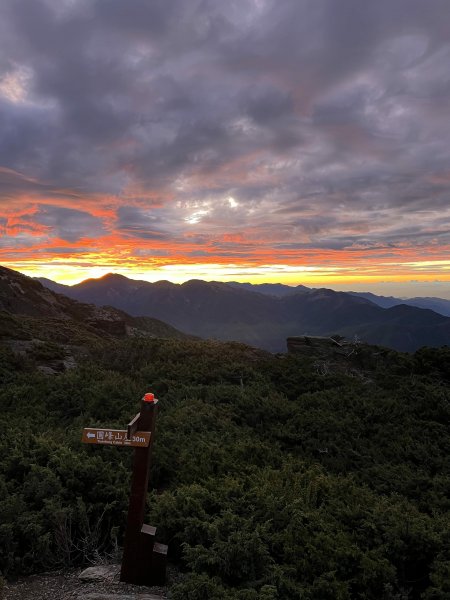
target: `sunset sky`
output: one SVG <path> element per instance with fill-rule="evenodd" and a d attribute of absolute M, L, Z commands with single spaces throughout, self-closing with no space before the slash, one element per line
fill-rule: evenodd
<path fill-rule="evenodd" d="M 140 279 L 182 281 L 187 279 L 265 281 L 409 295 L 450 296 L 450 1 L 442 0 L 0 0 L 0 265 L 69 284 L 112 271 Z"/>

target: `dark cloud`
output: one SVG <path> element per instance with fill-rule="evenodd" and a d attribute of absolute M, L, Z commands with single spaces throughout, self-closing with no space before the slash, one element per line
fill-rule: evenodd
<path fill-rule="evenodd" d="M 54 233 L 56 237 L 69 242 L 76 242 L 83 238 L 98 238 L 106 233 L 103 224 L 101 220 L 86 212 L 73 209 L 51 206 L 43 206 L 31 217 L 33 221 L 50 229 Z"/>
<path fill-rule="evenodd" d="M 117 220 L 116 229 L 126 235 L 147 240 L 159 240 L 167 238 L 168 234 L 159 228 L 159 220 L 152 212 L 141 209 L 137 207 L 129 206 L 123 206 L 118 209 L 117 214 Z"/>

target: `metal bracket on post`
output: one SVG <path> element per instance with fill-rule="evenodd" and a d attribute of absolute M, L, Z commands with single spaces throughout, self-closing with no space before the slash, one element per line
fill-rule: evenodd
<path fill-rule="evenodd" d="M 140 415 L 140 413 L 138 413 L 127 426 L 127 439 L 131 439 L 131 436 L 137 431 Z"/>

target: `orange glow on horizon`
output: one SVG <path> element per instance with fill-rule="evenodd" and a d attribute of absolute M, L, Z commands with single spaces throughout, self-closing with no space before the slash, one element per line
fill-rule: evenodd
<path fill-rule="evenodd" d="M 98 278 L 112 272 L 122 274 L 129 278 L 154 282 L 163 279 L 179 284 L 191 279 L 201 279 L 209 281 L 234 281 L 255 283 L 281 283 L 294 286 L 302 284 L 311 287 L 330 287 L 342 285 L 361 284 L 400 283 L 437 281 L 450 283 L 450 261 L 427 261 L 401 265 L 396 263 L 390 273 L 387 265 L 367 265 L 356 268 L 342 264 L 306 266 L 291 264 L 237 264 L 210 262 L 200 263 L 178 261 L 172 258 L 159 263 L 156 259 L 147 261 L 119 260 L 111 260 L 94 254 L 80 258 L 54 257 L 48 260 L 2 261 L 3 265 L 33 277 L 45 277 L 64 284 L 72 285 L 90 278 Z"/>
<path fill-rule="evenodd" d="M 209 199 L 208 193 L 229 180 L 233 172 L 234 182 L 268 180 L 274 185 L 279 176 L 276 170 L 267 170 L 261 152 L 255 152 L 222 165 L 215 179 L 199 170 L 186 180 L 182 177 L 163 189 L 145 189 L 136 183 L 128 185 L 120 196 L 97 193 L 84 194 L 79 190 L 53 188 L 47 183 L 26 177 L 14 171 L 0 168 L 0 174 L 24 185 L 26 189 L 7 199 L 0 223 L 0 234 L 5 237 L 0 245 L 0 264 L 34 277 L 46 277 L 61 283 L 74 284 L 89 278 L 97 278 L 111 272 L 120 273 L 130 278 L 154 281 L 165 279 L 178 283 L 193 279 L 263 283 L 277 282 L 289 285 L 323 286 L 378 285 L 389 283 L 430 282 L 450 282 L 450 245 L 439 244 L 439 236 L 430 238 L 428 245 L 416 246 L 407 237 L 390 246 L 378 233 L 380 225 L 373 225 L 375 243 L 361 242 L 369 227 L 368 222 L 347 225 L 337 232 L 349 246 L 339 249 L 314 247 L 315 241 L 323 242 L 318 233 L 292 226 L 290 213 L 277 212 L 279 205 L 261 202 L 255 213 L 251 202 L 240 201 L 239 192 L 224 192 L 223 197 Z M 317 211 L 312 204 L 303 209 L 302 218 L 314 221 Z M 199 199 L 189 192 L 198 188 L 205 192 Z M 448 173 L 435 176 L 446 183 Z"/>

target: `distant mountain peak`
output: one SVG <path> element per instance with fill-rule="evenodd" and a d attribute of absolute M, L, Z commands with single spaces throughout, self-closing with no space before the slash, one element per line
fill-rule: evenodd
<path fill-rule="evenodd" d="M 109 282 L 107 283 L 116 282 L 124 282 L 133 281 L 123 275 L 118 273 L 110 272 L 98 278 L 89 278 L 82 283 L 96 281 Z"/>

